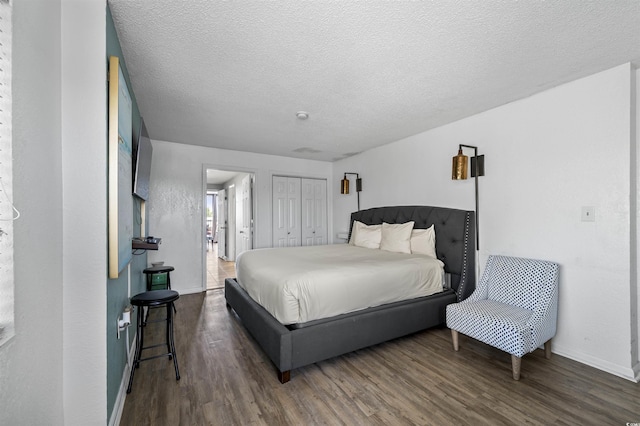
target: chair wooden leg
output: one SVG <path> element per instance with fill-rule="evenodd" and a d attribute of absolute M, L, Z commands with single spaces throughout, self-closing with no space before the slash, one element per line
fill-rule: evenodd
<path fill-rule="evenodd" d="M 458 332 L 455 330 L 451 329 L 451 331 L 453 346 L 454 351 L 459 351 L 459 347 Z"/>
<path fill-rule="evenodd" d="M 548 359 L 552 358 L 551 357 L 551 339 L 548 340 L 548 341 L 544 343 L 545 358 Z"/>
<path fill-rule="evenodd" d="M 514 355 L 512 355 L 511 354 L 513 379 L 515 380 L 519 380 L 520 378 L 521 361 L 521 357 L 518 357 Z"/>

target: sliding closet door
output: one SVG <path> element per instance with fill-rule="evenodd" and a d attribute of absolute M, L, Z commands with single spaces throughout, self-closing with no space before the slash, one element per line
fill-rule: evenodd
<path fill-rule="evenodd" d="M 326 180 L 320 179 L 306 179 L 301 179 L 302 191 L 302 245 L 308 246 L 313 245 L 322 245 L 327 244 L 328 231 L 327 230 L 327 189 Z"/>
<path fill-rule="evenodd" d="M 273 224 L 272 228 L 273 236 L 273 247 L 280 247 L 297 246 L 301 245 L 301 228 L 300 224 L 301 216 L 301 179 L 278 176 L 273 176 Z"/>

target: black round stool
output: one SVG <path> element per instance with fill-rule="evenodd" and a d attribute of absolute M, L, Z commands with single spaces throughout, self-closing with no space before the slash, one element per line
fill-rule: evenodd
<path fill-rule="evenodd" d="M 176 376 L 176 381 L 180 379 L 173 333 L 173 323 L 174 303 L 179 297 L 179 293 L 172 290 L 155 290 L 141 293 L 136 295 L 131 298 L 131 304 L 138 308 L 137 319 L 137 325 L 136 348 L 134 360 L 131 370 L 127 393 L 131 391 L 135 370 L 139 368 L 140 362 L 160 357 L 167 356 L 173 360 Z M 144 347 L 144 329 L 147 324 L 144 317 L 144 307 L 151 308 L 164 306 L 166 306 L 166 318 L 152 321 L 148 321 L 149 323 L 166 321 L 166 341 L 165 343 Z M 149 358 L 141 358 L 142 350 L 163 346 L 166 344 L 168 352 L 148 357 Z"/>

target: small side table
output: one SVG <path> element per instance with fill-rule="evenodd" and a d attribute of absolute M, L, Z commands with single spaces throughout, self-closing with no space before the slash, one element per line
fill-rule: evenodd
<path fill-rule="evenodd" d="M 143 270 L 143 272 L 146 276 L 147 286 L 147 291 L 155 290 L 160 289 L 164 289 L 171 290 L 170 277 L 170 272 L 174 271 L 174 267 L 165 265 L 157 266 L 149 267 Z"/>

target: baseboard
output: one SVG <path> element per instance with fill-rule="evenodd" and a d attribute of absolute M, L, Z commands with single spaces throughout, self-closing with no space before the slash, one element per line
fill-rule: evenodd
<path fill-rule="evenodd" d="M 569 350 L 554 343 L 553 346 L 553 353 L 557 354 L 589 366 L 614 375 L 633 382 L 638 383 L 639 381 L 638 365 L 627 368 L 589 355 Z"/>
<path fill-rule="evenodd" d="M 192 294 L 197 293 L 201 293 L 204 291 L 202 287 L 191 287 L 193 288 L 189 288 L 183 289 L 185 288 L 178 289 L 172 289 L 178 291 L 180 295 Z"/>
<path fill-rule="evenodd" d="M 108 426 L 119 426 L 126 398 L 126 391 L 131 370 L 130 361 L 134 359 L 135 353 L 135 348 L 136 336 L 134 335 L 129 351 L 128 358 L 129 361 L 125 365 L 118 394 L 109 420 Z"/>

